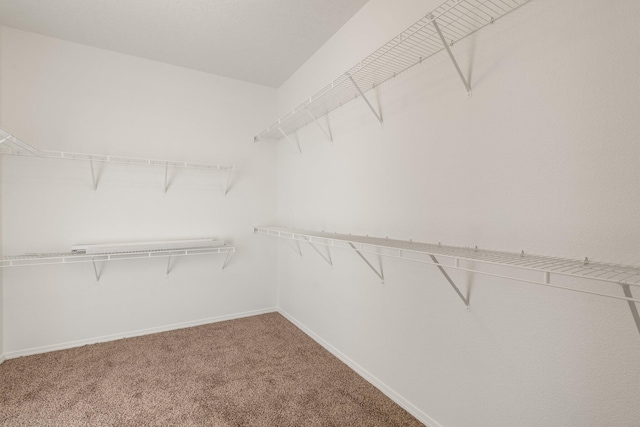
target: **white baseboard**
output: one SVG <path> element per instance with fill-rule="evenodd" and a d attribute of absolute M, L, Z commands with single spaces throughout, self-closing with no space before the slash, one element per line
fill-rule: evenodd
<path fill-rule="evenodd" d="M 429 427 L 442 427 L 442 425 L 419 409 L 372 374 L 313 332 L 301 322 L 282 309 L 278 308 L 268 308 L 252 311 L 220 316 L 158 327 L 87 339 L 46 346 L 32 348 L 6 353 L 0 356 L 0 364 L 9 359 L 71 348 L 92 344 L 157 333 L 247 317 L 274 312 L 278 312 L 318 343 L 378 389 L 384 394 L 420 421 Z"/>
<path fill-rule="evenodd" d="M 72 348 L 96 343 L 105 342 L 168 331 L 224 321 L 231 320 L 274 312 L 278 312 L 277 308 L 268 308 L 259 310 L 252 311 L 220 316 L 204 319 L 145 329 L 110 335 L 46 346 L 32 348 L 6 353 L 0 357 L 0 363 L 6 359 L 11 359 L 19 357 Z"/>
<path fill-rule="evenodd" d="M 335 356 L 392 400 L 428 427 L 443 427 L 443 426 L 411 403 L 406 399 L 385 384 L 379 379 L 330 344 L 312 331 L 302 323 L 279 307 L 278 312 L 295 325 L 328 351 Z"/>

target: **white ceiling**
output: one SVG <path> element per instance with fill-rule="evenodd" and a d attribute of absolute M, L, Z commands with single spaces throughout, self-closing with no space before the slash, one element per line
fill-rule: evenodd
<path fill-rule="evenodd" d="M 0 0 L 0 24 L 61 39 L 190 68 L 277 88 L 369 0 Z"/>

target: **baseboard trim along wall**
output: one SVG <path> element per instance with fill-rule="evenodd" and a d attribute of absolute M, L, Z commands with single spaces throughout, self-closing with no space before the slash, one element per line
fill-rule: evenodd
<path fill-rule="evenodd" d="M 122 333 L 46 346 L 32 348 L 6 353 L 0 356 L 0 364 L 6 360 L 26 356 L 61 350 L 93 344 L 146 335 L 180 329 L 259 315 L 274 312 L 279 313 L 323 347 L 365 379 L 405 410 L 429 427 L 443 427 L 443 426 L 392 389 L 383 382 L 319 336 L 302 323 L 281 308 L 268 308 L 259 310 L 233 314 L 198 320 Z"/>
<path fill-rule="evenodd" d="M 323 339 L 312 331 L 302 323 L 279 307 L 278 312 L 288 320 L 304 332 L 315 341 L 340 360 L 365 379 L 396 403 L 420 421 L 429 427 L 443 427 L 443 426 L 411 403 L 406 399 L 389 387 L 383 382 Z"/>
<path fill-rule="evenodd" d="M 277 308 L 267 308 L 259 310 L 237 313 L 192 321 L 133 331 L 75 341 L 52 345 L 32 348 L 6 353 L 0 358 L 0 363 L 5 360 L 26 356 L 67 349 L 87 345 L 152 334 L 191 327 L 254 316 L 278 311 Z"/>

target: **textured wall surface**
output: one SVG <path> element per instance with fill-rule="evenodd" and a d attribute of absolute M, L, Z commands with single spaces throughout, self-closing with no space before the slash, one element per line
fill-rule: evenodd
<path fill-rule="evenodd" d="M 351 102 L 329 116 L 335 141 L 332 145 L 316 127 L 309 126 L 298 133 L 304 155 L 295 154 L 285 142 L 279 144 L 278 213 L 279 225 L 513 251 L 640 265 L 639 190 L 640 39 L 638 2 L 566 1 L 535 0 L 452 48 L 465 74 L 470 76 L 474 96 L 469 98 L 444 52 L 382 87 L 378 94 L 386 124 L 381 128 L 361 99 Z M 279 241 L 279 305 L 291 316 L 389 387 L 429 418 L 445 426 L 637 426 L 640 418 L 640 336 L 626 302 L 454 272 L 452 276 L 470 297 L 471 309 L 469 313 L 435 267 L 384 258 L 385 285 L 352 252 L 333 250 L 333 268 L 306 246 L 302 259 L 285 241 Z M 387 1 L 372 0 L 279 90 L 279 111 L 285 112 L 437 6 L 437 1 L 407 1 L 402 9 Z M 624 295 L 621 288 L 583 281 L 562 280 L 557 283 Z M 375 105 L 376 93 L 368 93 Z"/>
<path fill-rule="evenodd" d="M 9 157 L 4 158 L 3 242 L 5 255 L 39 252 L 67 251 L 76 243 L 162 240 L 207 237 L 221 237 L 238 248 L 222 272 L 223 256 L 198 256 L 173 259 L 171 273 L 166 275 L 167 259 L 116 261 L 103 264 L 100 282 L 96 283 L 91 263 L 6 269 L 5 275 L 5 353 L 10 354 L 44 347 L 178 324 L 274 307 L 276 279 L 275 252 L 271 246 L 252 238 L 252 224 L 276 220 L 276 156 L 273 150 L 251 144 L 253 128 L 272 117 L 277 91 L 268 88 L 5 28 L 3 40 L 3 127 L 28 143 L 44 149 L 236 165 L 228 195 L 223 196 L 225 174 L 198 170 L 169 170 L 170 188 L 164 193 L 165 168 L 95 164 L 99 180 L 98 191 L 93 191 L 89 162 Z"/>

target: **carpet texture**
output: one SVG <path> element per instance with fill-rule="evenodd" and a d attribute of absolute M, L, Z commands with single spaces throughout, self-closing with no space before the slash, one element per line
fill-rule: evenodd
<path fill-rule="evenodd" d="M 323 426 L 422 426 L 419 422 L 279 314 L 271 313 L 252 317 L 8 360 L 0 366 L 0 426 Z"/>

